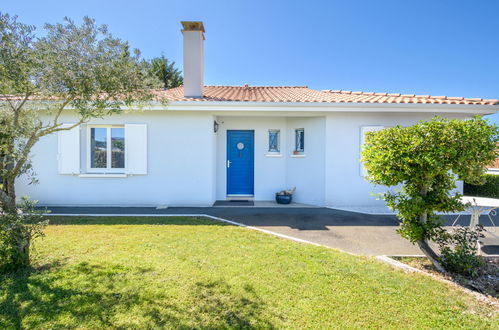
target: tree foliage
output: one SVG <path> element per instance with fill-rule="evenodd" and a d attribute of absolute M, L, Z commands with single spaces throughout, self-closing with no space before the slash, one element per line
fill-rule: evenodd
<path fill-rule="evenodd" d="M 120 112 L 126 106 L 137 105 L 152 98 L 151 88 L 161 87 L 161 82 L 144 69 L 139 50 L 131 50 L 128 43 L 112 36 L 105 25 L 97 25 L 93 19 L 85 17 L 80 25 L 67 18 L 60 24 L 46 24 L 44 37 L 35 38 L 33 27 L 18 22 L 16 17 L 5 14 L 0 14 L 0 102 L 1 141 L 0 166 L 0 175 L 4 182 L 0 195 L 0 205 L 5 209 L 13 210 L 15 206 L 15 179 L 22 174 L 33 174 L 30 170 L 29 154 L 33 146 L 41 137 L 58 131 L 71 129 L 93 118 L 107 116 Z M 60 118 L 64 110 L 72 110 L 77 116 L 77 122 L 71 127 L 63 127 Z M 43 122 L 40 118 L 40 113 L 51 119 Z"/>
<path fill-rule="evenodd" d="M 489 125 L 487 121 L 479 117 L 468 120 L 450 120 L 437 117 L 432 120 L 408 127 L 398 126 L 367 134 L 362 156 L 368 175 L 368 179 L 373 183 L 390 187 L 401 186 L 401 188 L 387 192 L 383 196 L 388 206 L 396 211 L 402 222 L 399 232 L 405 238 L 418 245 L 435 265 L 442 270 L 439 260 L 440 258 L 428 244 L 434 237 L 441 225 L 440 218 L 435 212 L 451 212 L 460 211 L 465 208 L 460 201 L 460 194 L 450 194 L 456 186 L 456 181 L 460 180 L 477 184 L 483 182 L 486 166 L 496 158 L 496 147 L 499 131 L 495 125 Z"/>
<path fill-rule="evenodd" d="M 66 17 L 62 24 L 45 24 L 45 35 L 36 39 L 34 27 L 18 22 L 17 17 L 0 13 L 0 177 L 2 184 L 0 191 L 0 209 L 1 219 L 0 238 L 3 251 L 2 257 L 11 256 L 11 265 L 24 266 L 29 260 L 29 248 L 31 240 L 40 235 L 41 227 L 26 223 L 34 213 L 30 210 L 24 211 L 16 206 L 15 179 L 24 174 L 35 183 L 29 156 L 32 148 L 41 137 L 63 130 L 69 130 L 93 118 L 99 118 L 121 112 L 126 107 L 137 107 L 155 97 L 150 89 L 161 87 L 162 82 L 143 67 L 139 51 L 130 49 L 128 43 L 112 36 L 105 25 L 97 25 L 93 19 L 84 16 L 81 26 Z M 67 110 L 76 116 L 75 124 L 69 127 L 61 125 L 60 117 Z"/>
<path fill-rule="evenodd" d="M 159 57 L 146 61 L 144 61 L 143 65 L 150 73 L 152 75 L 159 79 L 162 83 L 164 88 L 168 89 L 180 86 L 183 84 L 183 77 L 181 71 L 175 67 L 175 62 L 171 62 L 164 56 Z"/>

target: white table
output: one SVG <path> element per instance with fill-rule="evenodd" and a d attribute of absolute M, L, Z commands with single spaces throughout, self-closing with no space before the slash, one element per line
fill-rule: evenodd
<path fill-rule="evenodd" d="M 490 217 L 489 213 L 493 211 L 499 207 L 499 199 L 491 198 L 480 197 L 468 196 L 464 196 L 460 198 L 460 199 L 463 204 L 467 205 L 467 209 L 471 212 L 470 228 L 474 228 L 479 222 L 479 218 L 482 213 L 486 213 Z M 495 225 L 491 218 L 492 225 Z"/>

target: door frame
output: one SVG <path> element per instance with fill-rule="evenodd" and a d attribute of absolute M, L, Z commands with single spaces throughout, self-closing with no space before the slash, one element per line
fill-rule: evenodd
<path fill-rule="evenodd" d="M 255 129 L 227 129 L 226 132 L 226 155 L 224 164 L 225 168 L 226 184 L 226 199 L 232 199 L 240 197 L 248 197 L 253 198 L 255 190 L 255 133 Z M 252 140 L 252 156 L 251 169 L 253 173 L 252 188 L 253 194 L 228 194 L 229 188 L 229 169 L 227 166 L 229 159 L 229 138 L 230 132 L 250 132 Z"/>

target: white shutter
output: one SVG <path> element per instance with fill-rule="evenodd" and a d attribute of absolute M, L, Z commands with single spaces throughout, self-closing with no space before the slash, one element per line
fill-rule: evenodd
<path fill-rule="evenodd" d="M 125 124 L 125 153 L 126 161 L 125 165 L 127 174 L 134 174 L 143 175 L 147 174 L 147 124 Z"/>
<path fill-rule="evenodd" d="M 80 127 L 78 126 L 70 130 L 64 130 L 58 132 L 58 168 L 59 174 L 80 174 Z M 62 124 L 62 127 L 69 127 L 75 124 L 73 123 Z"/>
<path fill-rule="evenodd" d="M 366 133 L 369 132 L 378 131 L 382 130 L 385 126 L 363 126 L 362 128 L 361 126 L 360 139 L 360 153 L 363 149 L 363 146 L 365 142 Z M 367 176 L 367 172 L 362 162 L 360 162 L 360 175 L 364 177 Z M 359 158 L 360 160 L 360 156 L 359 154 Z"/>

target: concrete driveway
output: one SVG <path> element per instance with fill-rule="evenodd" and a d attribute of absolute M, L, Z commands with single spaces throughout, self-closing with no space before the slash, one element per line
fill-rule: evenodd
<path fill-rule="evenodd" d="M 398 221 L 394 216 L 384 215 L 369 215 L 323 208 L 274 208 L 240 207 L 181 208 L 171 208 L 158 210 L 154 208 L 135 207 L 49 207 L 53 214 L 118 214 L 123 215 L 144 214 L 206 214 L 242 223 L 249 226 L 254 226 L 278 233 L 299 238 L 357 254 L 368 255 L 421 255 L 420 250 L 397 234 Z"/>

